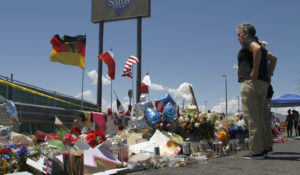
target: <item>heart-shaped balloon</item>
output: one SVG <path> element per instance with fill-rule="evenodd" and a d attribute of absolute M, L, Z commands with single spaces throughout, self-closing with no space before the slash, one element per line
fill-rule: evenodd
<path fill-rule="evenodd" d="M 151 108 L 147 108 L 145 111 L 146 116 L 149 123 L 153 125 L 154 124 L 160 122 L 161 118 L 161 113 L 156 111 L 157 110 L 155 110 Z"/>
<path fill-rule="evenodd" d="M 176 114 L 176 110 L 174 106 L 171 102 L 168 102 L 166 106 L 164 108 L 163 113 L 164 115 L 165 113 L 164 120 L 168 122 L 174 121 Z"/>

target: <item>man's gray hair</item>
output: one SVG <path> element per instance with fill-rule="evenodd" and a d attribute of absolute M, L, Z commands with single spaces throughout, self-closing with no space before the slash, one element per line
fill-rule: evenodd
<path fill-rule="evenodd" d="M 239 24 L 237 27 L 237 31 L 240 30 L 241 32 L 245 32 L 249 34 L 251 36 L 255 36 L 256 34 L 256 30 L 253 24 L 249 23 L 246 22 L 246 23 Z"/>

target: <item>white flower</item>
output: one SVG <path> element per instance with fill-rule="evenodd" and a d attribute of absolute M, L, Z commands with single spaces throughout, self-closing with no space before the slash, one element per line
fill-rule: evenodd
<path fill-rule="evenodd" d="M 183 123 L 183 117 L 179 117 L 178 121 L 181 123 Z"/>
<path fill-rule="evenodd" d="M 194 118 L 191 118 L 190 121 L 190 123 L 193 123 L 195 121 Z"/>
<path fill-rule="evenodd" d="M 200 125 L 200 123 L 196 122 L 198 123 L 195 123 L 194 127 L 195 125 L 195 128 L 198 128 Z"/>

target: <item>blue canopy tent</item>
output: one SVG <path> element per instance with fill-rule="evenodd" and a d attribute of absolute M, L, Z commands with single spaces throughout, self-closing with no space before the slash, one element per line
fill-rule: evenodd
<path fill-rule="evenodd" d="M 287 107 L 300 106 L 300 96 L 295 94 L 285 94 L 283 95 L 282 95 L 278 97 L 272 99 L 270 103 L 270 106 L 273 107 Z"/>

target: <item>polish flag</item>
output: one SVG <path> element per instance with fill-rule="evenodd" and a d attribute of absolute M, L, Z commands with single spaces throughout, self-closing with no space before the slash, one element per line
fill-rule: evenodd
<path fill-rule="evenodd" d="M 147 73 L 143 79 L 140 89 L 140 92 L 141 94 L 144 93 L 148 94 L 149 93 L 148 86 L 152 85 L 151 84 L 150 75 Z"/>

